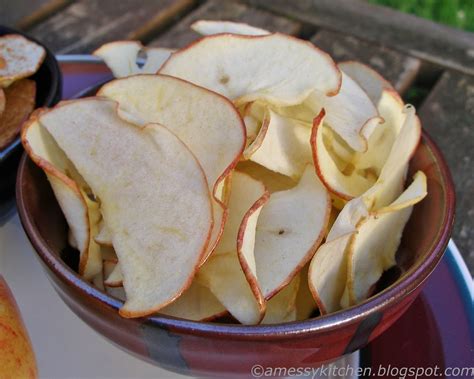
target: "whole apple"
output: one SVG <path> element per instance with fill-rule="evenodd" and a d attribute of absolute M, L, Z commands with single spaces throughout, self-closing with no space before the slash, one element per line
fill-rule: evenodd
<path fill-rule="evenodd" d="M 37 378 L 38 374 L 35 356 L 32 347 L 28 334 L 22 320 L 19 310 L 12 293 L 2 276 L 0 274 L 0 378 Z"/>

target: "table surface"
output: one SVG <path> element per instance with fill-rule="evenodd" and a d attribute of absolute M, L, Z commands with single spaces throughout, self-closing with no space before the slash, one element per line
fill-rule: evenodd
<path fill-rule="evenodd" d="M 188 28 L 196 19 L 215 19 L 239 21 L 270 30 L 291 34 L 311 41 L 330 53 L 338 61 L 354 59 L 370 65 L 389 79 L 402 95 L 416 106 L 424 127 L 440 146 L 448 162 L 456 185 L 457 201 L 457 213 L 453 237 L 461 251 L 471 273 L 474 273 L 474 34 L 455 29 L 359 0 L 243 0 L 239 2 L 228 0 L 77 0 L 0 0 L 0 23 L 21 29 L 43 42 L 56 54 L 89 53 L 105 42 L 120 39 L 136 39 L 153 46 L 182 47 L 198 36 Z"/>

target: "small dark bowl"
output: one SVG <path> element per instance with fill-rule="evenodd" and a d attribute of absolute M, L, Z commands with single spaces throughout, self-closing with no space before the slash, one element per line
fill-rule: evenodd
<path fill-rule="evenodd" d="M 159 315 L 137 319 L 125 319 L 118 315 L 122 302 L 102 292 L 80 278 L 68 264 L 67 225 L 44 173 L 25 154 L 20 164 L 17 185 L 18 210 L 23 226 L 55 289 L 66 304 L 93 329 L 124 350 L 147 361 L 173 371 L 194 376 L 217 377 L 251 376 L 251 366 L 258 364 L 264 367 L 315 367 L 341 356 L 362 348 L 392 325 L 409 307 L 421 290 L 423 284 L 441 259 L 448 243 L 453 225 L 455 200 L 454 188 L 448 168 L 439 150 L 427 135 L 423 134 L 422 140 L 410 164 L 410 174 L 422 169 L 428 177 L 428 196 L 416 206 L 404 233 L 401 246 L 397 254 L 398 276 L 379 283 L 378 293 L 361 304 L 336 313 L 303 321 L 272 325 L 245 326 L 220 322 L 196 322 Z"/>
<path fill-rule="evenodd" d="M 46 50 L 46 55 L 42 64 L 36 73 L 29 78 L 36 82 L 36 108 L 41 107 L 51 107 L 61 100 L 62 84 L 62 75 L 57 61 L 55 57 L 45 46 L 35 39 L 22 32 L 0 25 L 0 36 L 8 34 L 19 34 L 42 46 Z M 19 136 L 4 148 L 0 152 L 0 175 L 2 179 L 0 182 L 0 209 L 9 199 L 13 198 L 17 168 L 23 150 L 21 144 Z"/>

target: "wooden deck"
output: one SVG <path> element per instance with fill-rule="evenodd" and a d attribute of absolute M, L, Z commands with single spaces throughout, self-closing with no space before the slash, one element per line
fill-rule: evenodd
<path fill-rule="evenodd" d="M 240 21 L 271 30 L 292 34 L 311 41 L 330 53 L 339 61 L 353 59 L 367 63 L 388 78 L 401 93 L 417 106 L 424 127 L 438 143 L 447 158 L 456 184 L 457 196 L 457 215 L 453 237 L 473 274 L 474 268 L 474 34 L 454 29 L 362 1 L 324 0 L 249 0 L 240 2 L 228 0 L 141 0 L 81 0 L 72 2 L 68 0 L 18 0 L 1 2 L 0 23 L 22 29 L 45 43 L 57 54 L 89 53 L 104 42 L 120 39 L 138 39 L 147 44 L 168 47 L 181 47 L 198 36 L 188 27 L 196 19 L 218 19 Z"/>

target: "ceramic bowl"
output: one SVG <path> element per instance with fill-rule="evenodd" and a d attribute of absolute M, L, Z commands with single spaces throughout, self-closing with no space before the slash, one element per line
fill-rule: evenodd
<path fill-rule="evenodd" d="M 8 34 L 19 34 L 29 39 L 42 46 L 46 51 L 46 55 L 42 64 L 36 73 L 29 78 L 36 82 L 36 107 L 51 107 L 60 101 L 62 88 L 62 77 L 57 60 L 53 54 L 41 43 L 22 32 L 0 25 L 0 36 Z M 17 167 L 23 151 L 19 136 L 13 140 L 4 148 L 0 150 L 0 175 L 2 179 L 0 182 L 0 214 L 3 206 L 14 194 L 15 183 Z"/>
<path fill-rule="evenodd" d="M 220 322 L 194 322 L 160 315 L 137 319 L 124 319 L 117 314 L 122 302 L 99 290 L 80 278 L 73 268 L 78 264 L 70 259 L 72 255 L 67 243 L 67 225 L 43 172 L 25 154 L 20 164 L 17 185 L 18 210 L 23 226 L 55 289 L 67 305 L 92 328 L 119 347 L 140 358 L 173 371 L 194 376 L 216 377 L 251 376 L 251 367 L 257 363 L 265 367 L 314 367 L 361 348 L 386 330 L 407 310 L 442 257 L 448 242 L 453 225 L 455 198 L 453 184 L 446 164 L 440 152 L 431 139 L 424 133 L 420 144 L 411 162 L 409 175 L 422 169 L 428 177 L 428 196 L 416 206 L 404 233 L 402 243 L 397 254 L 398 269 L 390 271 L 379 284 L 377 294 L 361 304 L 336 313 L 299 322 L 260 326 L 245 326 Z"/>

